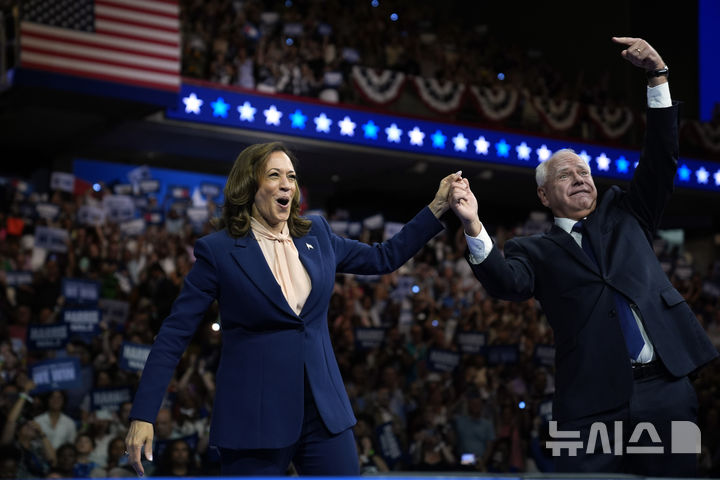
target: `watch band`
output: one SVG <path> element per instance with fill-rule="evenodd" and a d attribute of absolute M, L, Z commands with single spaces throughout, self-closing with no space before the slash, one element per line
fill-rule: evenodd
<path fill-rule="evenodd" d="M 665 67 L 659 69 L 647 71 L 646 74 L 647 78 L 654 78 L 662 76 L 667 77 L 665 78 L 669 77 L 669 69 L 667 65 L 663 66 Z"/>

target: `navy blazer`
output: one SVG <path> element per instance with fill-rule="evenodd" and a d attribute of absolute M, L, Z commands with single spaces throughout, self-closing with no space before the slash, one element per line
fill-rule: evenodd
<path fill-rule="evenodd" d="M 652 242 L 673 187 L 678 155 L 677 107 L 648 109 L 646 141 L 639 163 L 627 192 L 613 185 L 584 223 L 600 267 L 588 257 L 568 233 L 554 224 L 548 233 L 509 240 L 504 246 L 505 257 L 494 247 L 484 262 L 470 267 L 490 294 L 503 299 L 524 300 L 533 296 L 539 300 L 554 332 L 556 351 L 556 391 L 553 406 L 554 419 L 560 421 L 576 419 L 618 407 L 628 401 L 632 393 L 633 379 L 629 357 L 615 309 L 614 290 L 623 294 L 639 311 L 647 333 L 655 348 L 655 352 L 671 374 L 677 377 L 685 376 L 716 357 L 718 353 L 681 294 L 673 287 L 654 253 Z"/>
<path fill-rule="evenodd" d="M 290 308 L 252 233 L 236 239 L 223 230 L 199 239 L 194 247 L 196 261 L 185 279 L 183 288 L 173 305 L 171 313 L 163 323 L 147 360 L 129 417 L 153 423 L 177 364 L 209 306 L 216 298 L 219 305 L 223 339 L 220 363 L 216 375 L 216 393 L 212 415 L 210 443 L 219 447 L 238 449 L 287 447 L 299 439 L 303 420 L 305 371 L 321 417 L 331 433 L 340 433 L 356 423 L 331 344 L 328 326 L 328 309 L 337 273 L 384 274 L 396 270 L 421 249 L 423 245 L 443 228 L 427 206 L 391 239 L 380 244 L 369 245 L 335 235 L 323 217 L 309 216 L 312 226 L 307 235 L 293 239 L 301 260 L 311 280 L 312 289 L 299 316 Z"/>

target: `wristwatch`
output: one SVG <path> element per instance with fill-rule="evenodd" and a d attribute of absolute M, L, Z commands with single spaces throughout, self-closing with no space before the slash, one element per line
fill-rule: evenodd
<path fill-rule="evenodd" d="M 665 78 L 669 77 L 669 69 L 667 65 L 663 66 L 665 67 L 659 69 L 647 71 L 646 74 L 647 78 L 650 79 L 662 76 L 667 77 Z"/>

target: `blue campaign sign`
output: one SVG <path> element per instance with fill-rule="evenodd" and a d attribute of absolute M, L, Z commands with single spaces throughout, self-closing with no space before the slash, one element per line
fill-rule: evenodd
<path fill-rule="evenodd" d="M 33 280 L 33 272 L 29 271 L 5 271 L 5 279 L 6 285 L 10 287 L 14 287 L 31 284 Z"/>
<path fill-rule="evenodd" d="M 108 324 L 124 325 L 129 315 L 129 303 L 126 301 L 101 298 L 98 303 L 98 305 L 101 311 L 101 318 Z"/>
<path fill-rule="evenodd" d="M 82 279 L 63 278 L 62 283 L 62 294 L 64 297 L 67 304 L 74 305 L 96 305 L 99 299 L 100 291 L 100 283 L 95 281 Z"/>
<path fill-rule="evenodd" d="M 435 349 L 430 349 L 428 352 L 428 359 L 427 361 L 429 370 L 444 372 L 449 372 L 455 370 L 460 363 L 460 353 L 447 350 Z"/>
<path fill-rule="evenodd" d="M 492 345 L 486 347 L 486 351 L 487 361 L 489 365 L 517 364 L 519 357 L 519 349 L 518 345 Z"/>
<path fill-rule="evenodd" d="M 402 445 L 393 430 L 392 422 L 387 422 L 377 427 L 375 432 L 378 440 L 380 454 L 391 469 L 404 455 L 402 448 Z"/>
<path fill-rule="evenodd" d="M 122 345 L 120 360 L 120 368 L 127 371 L 142 371 L 151 349 L 150 345 L 137 344 L 129 342 L 124 342 Z"/>
<path fill-rule="evenodd" d="M 469 354 L 481 354 L 486 344 L 487 338 L 487 333 L 476 331 L 462 331 L 457 333 L 456 338 L 456 342 L 461 352 Z"/>
<path fill-rule="evenodd" d="M 385 328 L 360 328 L 355 328 L 355 340 L 356 348 L 360 350 L 367 350 L 380 347 L 383 343 L 385 338 Z"/>
<path fill-rule="evenodd" d="M 80 369 L 79 359 L 72 357 L 67 358 L 48 360 L 36 363 L 29 367 L 31 377 L 36 386 L 34 393 L 41 393 L 54 390 L 62 389 L 66 390 L 80 388 L 81 384 Z"/>
<path fill-rule="evenodd" d="M 68 326 L 63 323 L 57 323 L 48 325 L 32 324 L 28 326 L 26 343 L 28 349 L 32 351 L 45 350 L 54 350 L 63 349 L 67 344 L 69 337 L 69 333 Z"/>
<path fill-rule="evenodd" d="M 535 362 L 540 365 L 542 365 L 550 367 L 554 365 L 555 355 L 555 350 L 554 346 L 550 345 L 540 344 L 536 344 L 533 357 Z"/>
<path fill-rule="evenodd" d="M 111 411 L 118 411 L 122 403 L 132 401 L 132 393 L 130 387 L 121 387 L 117 388 L 105 388 L 92 390 L 90 395 L 91 403 L 91 407 L 93 411 L 104 409 Z"/>
<path fill-rule="evenodd" d="M 100 325 L 101 317 L 101 313 L 100 309 L 64 309 L 62 319 L 68 326 L 70 337 L 80 337 L 89 341 L 101 332 Z"/>
<path fill-rule="evenodd" d="M 222 186 L 221 184 L 205 182 L 201 182 L 200 187 L 200 193 L 208 199 L 214 199 L 220 196 L 222 190 Z"/>

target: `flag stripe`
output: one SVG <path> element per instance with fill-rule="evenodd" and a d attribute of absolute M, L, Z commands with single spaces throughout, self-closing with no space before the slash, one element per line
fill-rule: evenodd
<path fill-rule="evenodd" d="M 146 40 L 169 45 L 179 45 L 179 37 L 178 33 L 165 32 L 152 28 L 148 28 L 130 25 L 126 22 L 121 23 L 98 18 L 96 18 L 96 28 L 98 33 L 108 33 L 108 32 L 122 36 Z"/>
<path fill-rule="evenodd" d="M 168 4 L 156 1 L 138 0 L 96 0 L 96 6 L 106 6 L 121 7 L 129 10 L 145 12 L 154 15 L 165 16 L 169 18 L 177 19 L 179 15 L 179 9 L 177 4 Z"/>
<path fill-rule="evenodd" d="M 55 72 L 136 86 L 178 92 L 180 84 L 180 43 L 179 6 L 176 0 L 96 0 L 77 5 L 75 10 L 56 11 L 42 0 L 38 0 L 42 3 L 28 3 L 26 17 L 21 23 L 20 50 L 20 63 L 22 67 L 42 69 Z"/>
<path fill-rule="evenodd" d="M 34 38 L 23 38 L 21 41 L 21 48 L 25 51 L 33 51 L 36 53 L 42 53 L 53 54 L 59 57 L 64 57 L 77 59 L 81 60 L 86 59 L 106 61 L 111 64 L 123 66 L 128 66 L 132 68 L 139 67 L 153 71 L 168 73 L 178 73 L 178 61 L 173 61 L 161 60 L 137 55 L 114 52 L 96 48 L 74 45 L 61 44 L 46 40 Z"/>
<path fill-rule="evenodd" d="M 21 46 L 24 38 L 38 38 L 55 41 L 60 44 L 81 45 L 122 52 L 141 54 L 155 58 L 170 60 L 180 60 L 180 48 L 153 44 L 143 41 L 137 41 L 111 35 L 72 31 L 67 29 L 26 22 L 21 24 Z"/>
<path fill-rule="evenodd" d="M 97 5 L 95 9 L 96 18 L 112 19 L 116 21 L 125 22 L 145 27 L 158 28 L 166 31 L 175 32 L 179 31 L 179 23 L 177 18 L 170 18 L 159 16 L 145 12 L 140 12 L 119 8 Z"/>
<path fill-rule="evenodd" d="M 108 79 L 129 79 L 141 81 L 164 87 L 179 87 L 180 80 L 178 75 L 164 74 L 152 72 L 144 70 L 130 69 L 102 63 L 75 60 L 71 63 L 61 58 L 51 55 L 40 54 L 28 51 L 23 54 L 23 65 L 28 67 L 45 65 L 53 68 L 57 71 L 80 73 L 97 76 L 101 75 Z"/>

